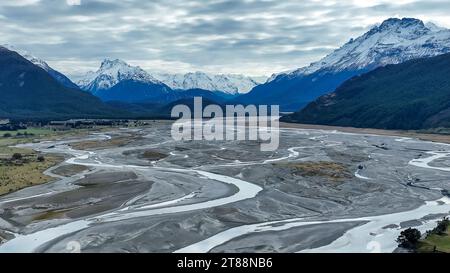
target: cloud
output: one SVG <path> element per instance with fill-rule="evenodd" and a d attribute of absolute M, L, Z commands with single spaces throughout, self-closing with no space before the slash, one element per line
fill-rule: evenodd
<path fill-rule="evenodd" d="M 6 0 L 5 3 L 2 3 L 3 6 L 25 6 L 34 5 L 40 2 L 40 0 Z"/>
<path fill-rule="evenodd" d="M 81 5 L 81 0 L 66 0 L 67 4 L 72 6 Z"/>
<path fill-rule="evenodd" d="M 433 22 L 440 26 L 450 27 L 450 2 L 446 0 L 402 0 L 398 1 L 384 0 L 363 1 L 355 0 L 340 1 L 334 0 L 300 0 L 213 0 L 209 1 L 193 0 L 157 0 L 151 1 L 129 0 L 16 0 L 0 2 L 0 44 L 13 44 L 46 60 L 56 68 L 71 75 L 78 75 L 96 67 L 105 57 L 120 58 L 149 70 L 184 72 L 195 70 L 210 72 L 241 73 L 255 75 L 272 73 L 301 67 L 324 56 L 353 37 L 359 36 L 372 26 L 390 17 L 414 17 Z"/>

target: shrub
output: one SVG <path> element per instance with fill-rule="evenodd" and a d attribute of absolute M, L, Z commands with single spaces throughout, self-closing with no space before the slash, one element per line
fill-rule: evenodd
<path fill-rule="evenodd" d="M 37 161 L 40 162 L 44 162 L 45 161 L 45 157 L 43 155 L 39 155 L 37 158 Z"/>
<path fill-rule="evenodd" d="M 12 156 L 12 160 L 21 160 L 23 158 L 22 154 L 18 153 L 14 153 Z"/>
<path fill-rule="evenodd" d="M 445 217 L 440 221 L 438 221 L 438 223 L 436 227 L 432 230 L 432 233 L 440 235 L 445 235 L 448 227 L 449 227 L 450 223 L 450 220 L 446 217 Z"/>
<path fill-rule="evenodd" d="M 12 136 L 12 134 L 10 133 L 6 133 L 2 136 L 5 138 L 13 137 Z"/>

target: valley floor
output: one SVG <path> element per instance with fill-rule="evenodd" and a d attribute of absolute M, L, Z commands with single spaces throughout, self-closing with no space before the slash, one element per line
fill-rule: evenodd
<path fill-rule="evenodd" d="M 55 182 L 34 186 L 0 197 L 0 252 L 309 252 L 393 252 L 397 246 L 395 239 L 403 228 L 415 227 L 423 232 L 435 226 L 437 220 L 450 213 L 450 200 L 448 196 L 450 172 L 450 149 L 447 144 L 422 141 L 411 136 L 373 135 L 375 131 L 348 132 L 322 128 L 304 128 L 289 124 L 280 128 L 280 148 L 273 152 L 261 152 L 258 141 L 174 141 L 170 136 L 171 121 L 159 121 L 142 128 L 124 128 L 19 145 L 19 148 L 33 149 L 43 154 L 64 154 L 66 159 L 45 172 L 55 177 Z"/>
<path fill-rule="evenodd" d="M 322 130 L 337 131 L 349 133 L 364 134 L 370 134 L 384 136 L 396 136 L 416 138 L 423 140 L 431 141 L 450 144 L 450 133 L 443 134 L 437 133 L 427 133 L 420 131 L 393 130 L 389 130 L 366 128 L 344 127 L 337 126 L 319 125 L 306 124 L 294 123 L 280 122 L 280 127 L 285 128 L 312 129 L 310 130 Z"/>

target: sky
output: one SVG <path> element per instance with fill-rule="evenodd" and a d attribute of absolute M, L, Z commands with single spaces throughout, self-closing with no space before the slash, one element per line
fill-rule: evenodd
<path fill-rule="evenodd" d="M 104 58 L 120 58 L 133 65 L 137 65 L 151 72 L 183 73 L 197 71 L 212 73 L 233 73 L 253 76 L 266 75 L 302 67 L 325 56 L 349 40 L 362 34 L 375 25 L 390 17 L 412 17 L 441 26 L 450 28 L 450 0 L 427 0 L 423 1 L 407 0 L 282 0 L 151 0 L 0 0 L 0 44 L 10 44 L 45 60 L 54 68 L 74 78 L 90 70 L 96 70 Z"/>

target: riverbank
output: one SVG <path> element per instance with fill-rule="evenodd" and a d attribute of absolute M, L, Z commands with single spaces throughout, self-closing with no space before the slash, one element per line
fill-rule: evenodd
<path fill-rule="evenodd" d="M 0 196 L 6 194 L 14 192 L 24 188 L 50 182 L 55 178 L 44 175 L 44 171 L 58 164 L 65 159 L 61 156 L 50 154 L 44 155 L 30 149 L 26 149 L 13 147 L 18 144 L 31 142 L 46 138 L 50 138 L 55 135 L 54 131 L 37 128 L 31 128 L 27 130 L 20 130 L 16 132 L 0 132 Z"/>
<path fill-rule="evenodd" d="M 42 155 L 32 150 L 4 147 L 0 147 L 0 151 L 1 155 L 0 160 L 0 196 L 6 194 L 14 192 L 24 188 L 50 182 L 54 180 L 54 178 L 44 174 L 45 170 L 54 166 L 60 163 L 64 160 L 63 156 L 50 154 Z"/>
<path fill-rule="evenodd" d="M 29 128 L 25 130 L 11 131 L 0 131 L 0 196 L 15 192 L 25 188 L 51 182 L 56 178 L 43 174 L 46 170 L 55 166 L 64 161 L 64 156 L 51 153 L 42 154 L 31 149 L 17 148 L 16 145 L 30 143 L 46 141 L 53 141 L 59 139 L 65 139 L 85 136 L 93 132 L 100 132 L 113 129 L 110 127 L 101 127 L 93 129 L 76 129 L 57 131 L 46 128 Z"/>
<path fill-rule="evenodd" d="M 375 129 L 369 128 L 342 127 L 338 126 L 318 125 L 292 123 L 280 122 L 280 128 L 288 128 L 303 129 L 337 131 L 348 133 L 363 134 L 369 134 L 387 136 L 394 136 L 416 138 L 421 140 L 430 141 L 441 143 L 445 143 L 450 144 L 450 135 L 444 134 L 424 133 L 416 131 L 394 130 Z"/>

